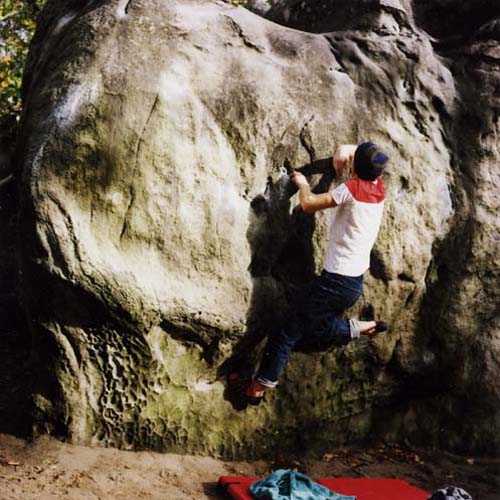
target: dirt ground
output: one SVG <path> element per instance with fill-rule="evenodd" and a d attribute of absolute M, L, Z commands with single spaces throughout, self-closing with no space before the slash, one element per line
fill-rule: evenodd
<path fill-rule="evenodd" d="M 387 445 L 361 450 L 341 449 L 325 454 L 322 460 L 302 460 L 298 457 L 276 457 L 274 461 L 230 462 L 207 457 L 186 456 L 148 452 L 134 452 L 70 445 L 49 437 L 42 437 L 32 443 L 0 433 L 0 500 L 125 500 L 144 499 L 157 500 L 224 499 L 216 487 L 217 478 L 222 475 L 263 475 L 276 468 L 294 468 L 314 477 L 399 477 L 427 491 L 449 484 L 462 486 L 477 500 L 498 500 L 500 484 L 500 459 L 462 457 L 435 451 Z"/>

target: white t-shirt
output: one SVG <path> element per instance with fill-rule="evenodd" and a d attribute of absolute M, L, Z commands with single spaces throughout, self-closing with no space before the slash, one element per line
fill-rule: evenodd
<path fill-rule="evenodd" d="M 331 194 L 337 205 L 333 210 L 331 221 L 330 236 L 324 267 L 326 271 L 347 276 L 360 276 L 369 268 L 370 252 L 378 234 L 382 218 L 385 195 L 385 186 L 380 176 L 376 181 L 368 181 L 357 178 L 351 179 L 332 190 Z"/>

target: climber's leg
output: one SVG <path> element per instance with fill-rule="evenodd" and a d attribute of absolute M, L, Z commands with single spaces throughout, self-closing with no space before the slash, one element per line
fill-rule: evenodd
<path fill-rule="evenodd" d="M 324 321 L 320 328 L 315 331 L 311 332 L 310 336 L 308 340 L 318 342 L 326 347 L 334 345 L 339 346 L 345 345 L 352 340 L 360 337 L 360 335 L 372 335 L 387 328 L 384 323 L 373 321 L 360 321 L 356 319 L 345 319 L 331 313 Z"/>
<path fill-rule="evenodd" d="M 341 317 L 345 310 L 353 305 L 361 295 L 363 290 L 363 276 L 351 277 L 323 271 L 318 278 L 307 299 L 306 310 L 310 327 L 304 336 L 301 346 L 307 347 L 307 343 L 323 345 L 344 345 L 360 334 L 359 323 Z M 363 324 L 362 329 L 364 330 L 373 326 Z"/>
<path fill-rule="evenodd" d="M 299 323 L 298 319 L 295 314 L 294 317 L 289 319 L 286 323 L 283 329 L 269 336 L 261 363 L 258 371 L 254 379 L 260 386 L 270 388 L 275 387 L 280 376 L 285 367 L 290 353 L 302 336 L 302 332 Z"/>
<path fill-rule="evenodd" d="M 314 343 L 319 339 L 323 343 L 337 345 L 344 345 L 362 334 L 371 334 L 378 330 L 377 323 L 373 321 L 365 322 L 352 319 L 344 319 L 339 316 L 357 301 L 363 291 L 363 276 L 349 277 L 323 271 L 320 276 L 316 277 L 308 288 L 302 304 L 293 307 L 284 328 L 269 337 L 261 363 L 253 382 L 248 385 L 246 392 L 247 396 L 255 396 L 260 397 L 265 389 L 275 387 L 281 374 L 286 366 L 290 353 L 299 342 L 303 345 L 309 342 Z"/>

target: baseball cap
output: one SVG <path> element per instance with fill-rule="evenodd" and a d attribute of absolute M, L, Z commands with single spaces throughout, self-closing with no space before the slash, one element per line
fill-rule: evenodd
<path fill-rule="evenodd" d="M 363 142 L 357 148 L 354 157 L 354 169 L 359 178 L 372 181 L 382 174 L 385 169 L 389 158 L 376 144 L 369 142 Z"/>

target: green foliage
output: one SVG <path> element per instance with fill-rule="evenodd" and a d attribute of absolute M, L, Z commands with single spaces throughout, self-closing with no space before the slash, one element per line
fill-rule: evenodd
<path fill-rule="evenodd" d="M 21 109 L 20 87 L 24 65 L 30 41 L 35 29 L 37 16 L 45 0 L 0 0 L 0 124 L 18 117 Z"/>

